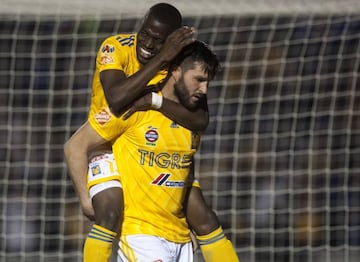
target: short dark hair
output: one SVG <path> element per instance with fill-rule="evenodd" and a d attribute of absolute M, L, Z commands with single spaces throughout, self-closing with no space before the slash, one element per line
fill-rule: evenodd
<path fill-rule="evenodd" d="M 169 66 L 169 72 L 170 72 L 179 66 L 185 67 L 192 68 L 195 62 L 201 63 L 204 68 L 204 71 L 209 75 L 209 80 L 213 79 L 220 68 L 220 64 L 218 59 L 216 55 L 208 46 L 208 45 L 201 41 L 195 40 L 194 42 L 184 47 L 180 53 L 173 59 Z"/>
<path fill-rule="evenodd" d="M 150 8 L 145 17 L 145 21 L 147 19 L 146 18 L 151 16 L 153 18 L 157 21 L 163 24 L 169 24 L 169 26 L 171 26 L 175 28 L 180 28 L 182 25 L 182 16 L 178 9 L 172 5 L 167 3 L 159 3 L 150 7 Z"/>

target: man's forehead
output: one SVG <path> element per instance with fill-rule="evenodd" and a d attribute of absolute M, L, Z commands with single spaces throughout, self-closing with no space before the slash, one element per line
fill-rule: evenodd
<path fill-rule="evenodd" d="M 170 26 L 172 25 L 162 22 L 161 22 L 157 19 L 151 16 L 148 16 L 144 21 L 142 27 L 142 29 L 147 31 L 155 35 L 164 36 L 162 37 L 167 37 L 171 32 L 175 30 L 175 29 Z"/>
<path fill-rule="evenodd" d="M 205 71 L 205 66 L 202 64 L 198 62 L 194 62 L 193 66 L 190 68 L 187 69 L 185 73 L 191 74 L 192 76 L 205 77 L 207 78 L 208 76 L 208 72 Z"/>

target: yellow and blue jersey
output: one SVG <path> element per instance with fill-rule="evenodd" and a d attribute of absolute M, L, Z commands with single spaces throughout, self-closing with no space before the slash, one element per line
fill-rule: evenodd
<path fill-rule="evenodd" d="M 114 117 L 110 112 L 108 106 L 100 80 L 100 74 L 102 71 L 111 69 L 123 71 L 127 77 L 129 77 L 139 71 L 142 66 L 137 59 L 136 50 L 136 34 L 120 34 L 118 35 L 112 36 L 104 40 L 100 47 L 96 57 L 96 69 L 93 77 L 91 101 L 88 119 L 92 126 L 95 122 L 102 124 L 107 122 L 109 118 Z M 163 80 L 166 76 L 167 72 L 166 70 L 161 70 L 149 81 L 148 85 L 154 85 Z"/>
<path fill-rule="evenodd" d="M 142 234 L 155 235 L 177 243 L 184 243 L 190 241 L 188 225 L 183 210 L 183 202 L 187 187 L 191 186 L 193 179 L 189 174 L 194 154 L 197 150 L 200 142 L 199 136 L 187 129 L 177 124 L 157 111 L 150 110 L 143 112 L 137 112 L 125 121 L 120 118 L 113 118 L 105 125 L 98 125 L 94 128 L 105 140 L 114 141 L 113 151 L 123 187 L 124 201 L 124 218 L 121 231 L 122 235 Z"/>
<path fill-rule="evenodd" d="M 102 44 L 96 57 L 96 69 L 93 81 L 92 96 L 88 121 L 97 133 L 106 140 L 113 142 L 113 150 L 123 189 L 124 199 L 124 217 L 121 231 L 122 235 L 143 234 L 155 235 L 177 243 L 184 243 L 190 241 L 189 230 L 183 211 L 183 202 L 185 195 L 186 187 L 196 184 L 189 173 L 193 155 L 197 150 L 199 145 L 199 136 L 187 129 L 177 124 L 159 112 L 151 110 L 143 112 L 136 112 L 126 121 L 111 114 L 100 82 L 99 74 L 104 70 L 113 69 L 122 70 L 128 77 L 140 70 L 142 65 L 138 61 L 136 55 L 136 34 L 121 34 L 106 39 Z M 167 71 L 160 71 L 147 85 L 156 84 L 165 78 Z"/>

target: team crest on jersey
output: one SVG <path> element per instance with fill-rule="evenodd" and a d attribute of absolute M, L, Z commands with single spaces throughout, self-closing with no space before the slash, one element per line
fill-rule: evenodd
<path fill-rule="evenodd" d="M 150 125 L 148 129 L 145 133 L 145 134 L 146 145 L 155 146 L 156 144 L 157 139 L 158 141 L 159 135 L 157 131 L 157 128 L 155 128 L 151 126 Z"/>
<path fill-rule="evenodd" d="M 198 133 L 194 132 L 192 132 L 192 138 L 191 145 L 191 149 L 198 149 L 198 148 L 200 144 L 200 135 Z"/>
<path fill-rule="evenodd" d="M 91 171 L 93 176 L 95 176 L 101 174 L 101 169 L 99 165 L 95 165 L 91 167 Z"/>
<path fill-rule="evenodd" d="M 95 118 L 98 124 L 103 125 L 107 123 L 111 118 L 111 114 L 109 110 L 106 108 L 101 109 L 96 115 L 95 113 Z"/>

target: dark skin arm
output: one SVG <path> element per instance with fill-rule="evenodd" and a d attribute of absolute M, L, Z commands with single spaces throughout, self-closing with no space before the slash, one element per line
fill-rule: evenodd
<path fill-rule="evenodd" d="M 196 110 L 191 111 L 187 109 L 180 104 L 170 100 L 163 98 L 163 102 L 161 107 L 157 110 L 184 127 L 189 129 L 195 131 L 203 132 L 206 128 L 209 122 L 209 115 L 208 111 L 207 98 L 205 97 L 200 101 L 199 106 Z M 123 116 L 123 119 L 128 119 L 134 112 L 139 111 L 144 111 L 148 110 L 153 109 L 151 105 L 151 93 L 148 93 L 142 97 L 141 97 L 134 102 L 129 109 Z"/>
<path fill-rule="evenodd" d="M 125 112 L 127 108 L 136 99 L 143 95 L 147 88 L 147 84 L 156 74 L 160 70 L 180 52 L 184 46 L 188 45 L 194 41 L 193 37 L 194 29 L 187 27 L 183 27 L 176 30 L 169 35 L 159 53 L 153 58 L 139 71 L 128 78 L 122 70 L 106 70 L 100 73 L 100 78 L 104 93 L 110 108 L 115 115 L 118 116 Z"/>
<path fill-rule="evenodd" d="M 201 188 L 197 187 L 198 186 L 191 185 L 187 190 L 184 201 L 184 211 L 186 215 L 187 221 L 189 223 L 190 227 L 194 229 L 195 233 L 200 236 L 209 234 L 220 226 L 217 216 L 213 210 L 207 204 L 203 195 Z M 190 172 L 189 177 L 194 181 L 194 164 L 193 162 Z"/>
<path fill-rule="evenodd" d="M 157 110 L 159 111 L 168 117 L 184 127 L 194 131 L 204 132 L 209 122 L 209 116 L 206 96 L 201 102 L 200 106 L 196 110 L 192 111 L 187 109 L 180 104 L 173 101 L 167 99 L 163 99 L 162 106 Z"/>
<path fill-rule="evenodd" d="M 112 113 L 118 116 L 122 115 L 131 105 L 137 99 L 138 99 L 151 89 L 147 84 L 154 76 L 161 69 L 180 52 L 183 47 L 193 42 L 193 29 L 187 27 L 183 27 L 173 32 L 167 39 L 159 54 L 149 61 L 140 71 L 129 77 L 128 78 L 122 70 L 105 70 L 100 73 L 100 78 L 106 98 Z M 181 105 L 164 98 L 162 107 L 158 110 L 171 119 L 188 129 L 201 132 L 205 130 L 209 121 L 208 109 L 206 103 L 201 107 L 195 111 L 190 111 L 186 109 Z"/>

